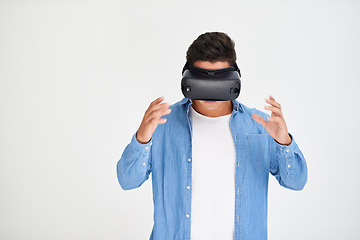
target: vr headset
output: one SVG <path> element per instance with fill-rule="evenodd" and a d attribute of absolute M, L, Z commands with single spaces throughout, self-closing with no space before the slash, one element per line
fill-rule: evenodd
<path fill-rule="evenodd" d="M 230 67 L 218 69 L 206 69 L 190 66 L 186 63 L 182 71 L 182 76 L 181 87 L 183 95 L 187 98 L 194 100 L 224 101 L 233 100 L 239 96 L 241 88 L 241 83 L 240 79 L 241 75 L 240 70 L 236 64 Z"/>

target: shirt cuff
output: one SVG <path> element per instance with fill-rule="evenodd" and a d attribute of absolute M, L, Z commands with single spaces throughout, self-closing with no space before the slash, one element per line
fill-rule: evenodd
<path fill-rule="evenodd" d="M 149 152 L 152 145 L 152 138 L 149 142 L 145 143 L 141 143 L 137 140 L 136 136 L 137 132 L 133 135 L 131 142 L 131 144 L 136 151 L 141 152 Z"/>
<path fill-rule="evenodd" d="M 291 143 L 288 145 L 282 144 L 278 142 L 274 139 L 274 140 L 277 144 L 278 145 L 282 146 L 283 147 L 290 147 L 293 143 L 294 142 L 293 139 L 292 135 L 289 133 L 288 133 L 291 139 Z"/>
<path fill-rule="evenodd" d="M 286 151 L 284 152 L 289 153 L 289 151 L 296 151 L 297 147 L 296 143 L 295 142 L 294 138 L 289 132 L 289 135 L 291 139 L 291 143 L 288 145 L 281 144 L 279 143 L 274 139 L 272 140 L 277 144 L 275 144 L 278 150 L 279 149 L 281 151 Z"/>
<path fill-rule="evenodd" d="M 273 139 L 276 144 L 276 146 L 278 150 L 278 155 L 279 165 L 282 172 L 286 173 L 286 177 L 289 179 L 293 179 L 293 165 L 294 161 L 293 159 L 293 155 L 296 150 L 296 146 L 297 146 L 292 135 L 289 132 L 289 135 L 291 139 L 291 143 L 288 145 L 281 144 L 279 143 L 274 139 Z"/>

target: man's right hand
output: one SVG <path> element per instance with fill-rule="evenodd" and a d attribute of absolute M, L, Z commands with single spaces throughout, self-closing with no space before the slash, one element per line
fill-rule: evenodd
<path fill-rule="evenodd" d="M 167 115 L 171 112 L 171 109 L 169 108 L 170 104 L 168 103 L 161 103 L 164 99 L 164 97 L 159 97 L 151 103 L 149 107 L 146 111 L 144 115 L 143 119 L 139 128 L 136 135 L 137 140 L 141 143 L 146 143 L 150 141 L 154 132 L 158 125 L 159 124 L 163 124 L 168 120 L 160 117 Z"/>

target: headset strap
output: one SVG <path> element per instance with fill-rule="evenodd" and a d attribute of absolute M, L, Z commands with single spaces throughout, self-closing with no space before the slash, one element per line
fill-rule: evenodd
<path fill-rule="evenodd" d="M 240 69 L 239 68 L 236 63 L 232 66 L 226 68 L 216 69 L 209 69 L 199 68 L 194 66 L 190 66 L 188 62 L 187 61 L 183 68 L 182 73 L 183 74 L 186 69 L 194 70 L 195 71 L 204 73 L 210 75 L 214 75 L 218 73 L 221 73 L 231 71 L 237 71 L 241 77 Z"/>

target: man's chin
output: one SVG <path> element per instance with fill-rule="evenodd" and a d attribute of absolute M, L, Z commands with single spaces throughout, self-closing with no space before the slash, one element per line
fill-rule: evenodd
<path fill-rule="evenodd" d="M 220 106 L 221 102 L 222 101 L 205 101 L 201 100 L 200 102 L 203 107 L 208 110 L 214 110 L 218 108 Z"/>

